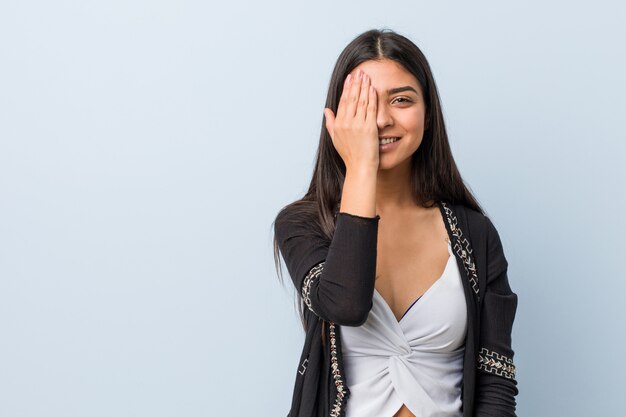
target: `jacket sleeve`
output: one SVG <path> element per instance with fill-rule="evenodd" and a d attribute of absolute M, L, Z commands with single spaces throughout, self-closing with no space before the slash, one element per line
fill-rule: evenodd
<path fill-rule="evenodd" d="M 364 323 L 372 307 L 376 268 L 377 243 L 379 214 L 373 217 L 364 217 L 344 212 L 337 212 L 336 225 L 332 240 L 329 242 L 316 233 L 311 224 L 304 221 L 287 218 L 295 216 L 278 216 L 275 225 L 275 234 L 279 248 L 295 287 L 309 310 L 324 320 L 347 326 L 358 326 Z"/>
<path fill-rule="evenodd" d="M 515 397 L 518 393 L 517 382 L 515 378 L 515 367 L 513 363 L 514 352 L 512 348 L 511 333 L 517 307 L 517 295 L 511 290 L 507 275 L 508 263 L 505 256 L 499 235 L 490 219 L 486 217 L 487 223 L 487 282 L 481 309 L 480 326 L 480 341 L 477 362 L 476 417 L 515 417 L 516 403 Z"/>

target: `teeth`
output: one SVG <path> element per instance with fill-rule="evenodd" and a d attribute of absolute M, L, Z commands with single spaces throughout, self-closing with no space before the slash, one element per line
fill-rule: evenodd
<path fill-rule="evenodd" d="M 379 143 L 382 145 L 394 142 L 398 140 L 399 138 L 395 137 L 397 138 L 389 138 L 379 139 Z"/>

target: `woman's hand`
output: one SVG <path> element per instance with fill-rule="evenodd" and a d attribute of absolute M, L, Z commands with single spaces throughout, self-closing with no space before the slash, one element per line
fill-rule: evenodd
<path fill-rule="evenodd" d="M 379 159 L 379 150 L 378 129 L 376 121 L 377 109 L 377 100 L 376 91 L 371 86 L 369 77 L 359 69 L 355 77 L 350 73 L 346 79 L 338 107 L 336 118 L 331 109 L 325 108 L 323 113 L 326 117 L 326 127 L 332 139 L 334 146 L 346 165 L 346 170 L 365 168 L 371 168 L 378 169 Z"/>

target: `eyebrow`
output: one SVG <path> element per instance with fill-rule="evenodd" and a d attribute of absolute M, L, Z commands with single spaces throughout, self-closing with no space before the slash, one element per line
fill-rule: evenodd
<path fill-rule="evenodd" d="M 398 87 L 387 90 L 387 94 L 390 95 L 405 91 L 412 91 L 419 95 L 419 94 L 414 87 L 410 86 L 404 86 L 402 87 Z"/>

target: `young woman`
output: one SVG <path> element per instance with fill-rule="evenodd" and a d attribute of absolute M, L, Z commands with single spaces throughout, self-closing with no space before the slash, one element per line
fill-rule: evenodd
<path fill-rule="evenodd" d="M 314 173 L 305 197 L 282 208 L 275 221 L 275 260 L 279 268 L 281 253 L 298 294 L 300 313 L 306 336 L 296 377 L 289 417 L 338 416 L 369 417 L 515 416 L 517 388 L 510 336 L 518 300 L 507 279 L 507 262 L 497 230 L 465 186 L 451 153 L 437 90 L 428 62 L 419 48 L 408 39 L 390 30 L 370 30 L 355 38 L 340 55 L 331 78 Z"/>

